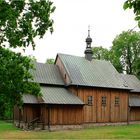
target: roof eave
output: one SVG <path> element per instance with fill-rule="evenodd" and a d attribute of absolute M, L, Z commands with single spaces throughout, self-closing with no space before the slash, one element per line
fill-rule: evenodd
<path fill-rule="evenodd" d="M 73 86 L 77 86 L 78 87 L 79 86 L 84 87 L 88 87 L 99 88 L 103 88 L 112 89 L 116 89 L 129 90 L 129 91 L 134 89 L 130 88 L 125 88 L 124 86 L 124 88 L 110 87 L 97 86 L 89 85 L 75 84 L 69 84 L 67 85 L 66 86 L 66 87 Z"/>

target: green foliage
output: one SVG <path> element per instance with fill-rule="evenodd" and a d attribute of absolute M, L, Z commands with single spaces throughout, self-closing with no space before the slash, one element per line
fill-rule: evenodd
<path fill-rule="evenodd" d="M 40 96 L 40 89 L 39 84 L 31 82 L 32 80 L 32 76 L 29 71 L 33 68 L 32 60 L 28 57 L 23 56 L 19 53 L 15 53 L 5 48 L 9 47 L 11 48 L 15 48 L 19 47 L 23 49 L 23 50 L 30 46 L 35 50 L 35 46 L 34 39 L 36 37 L 43 38 L 44 34 L 49 30 L 52 34 L 53 30 L 53 21 L 50 16 L 54 12 L 55 8 L 52 2 L 48 0 L 0 0 L 0 117 L 3 118 L 11 116 L 12 109 L 13 105 L 22 105 L 22 97 L 23 93 L 30 93 L 35 95 Z"/>
<path fill-rule="evenodd" d="M 46 60 L 46 64 L 54 64 L 55 60 L 52 58 L 50 58 Z"/>
<path fill-rule="evenodd" d="M 123 6 L 124 9 L 129 9 L 127 8 L 132 9 L 133 9 L 134 15 L 135 13 L 135 20 L 138 21 L 138 25 L 140 28 L 140 0 L 129 0 L 125 1 L 125 2 Z"/>
<path fill-rule="evenodd" d="M 100 47 L 94 47 L 92 48 L 93 56 L 94 59 L 105 60 L 109 60 L 109 50 L 105 48 L 104 49 L 101 45 Z"/>
<path fill-rule="evenodd" d="M 35 48 L 34 38 L 37 36 L 41 38 L 42 38 L 46 31 L 49 30 L 52 32 L 53 30 L 53 26 L 52 28 L 53 22 L 53 21 L 50 17 L 50 15 L 54 12 L 55 8 L 52 2 L 48 0 L 38 0 L 40 1 L 32 0 L 26 0 L 28 1 L 22 0 L 0 0 L 0 44 L 3 48 L 4 47 L 7 45 L 7 41 L 9 43 L 9 47 L 15 47 L 13 48 L 20 47 L 26 48 L 31 44 L 34 50 Z"/>
<path fill-rule="evenodd" d="M 116 56 L 116 50 L 111 49 L 110 52 L 110 53 L 109 57 L 110 61 L 119 73 L 123 73 L 123 68 L 121 64 L 120 58 L 117 54 Z"/>
<path fill-rule="evenodd" d="M 140 34 L 139 32 L 128 30 L 130 31 L 125 31 L 118 35 L 116 37 L 113 41 L 113 45 L 110 50 L 106 49 L 102 47 L 95 47 L 91 50 L 93 50 L 93 58 L 96 59 L 106 60 L 111 62 L 117 70 L 118 72 L 123 73 L 125 70 L 127 74 L 133 74 L 137 76 L 140 80 Z"/>
<path fill-rule="evenodd" d="M 31 73 L 30 75 L 30 70 L 34 68 L 33 67 L 32 61 L 29 57 L 23 56 L 19 53 L 15 53 L 9 50 L 4 48 L 0 48 L 0 100 L 1 108 L 0 106 L 1 116 L 5 117 L 3 116 L 7 113 L 9 113 L 4 111 L 10 111 L 7 109 L 11 109 L 12 111 L 12 107 L 15 105 L 21 105 L 22 103 L 22 102 L 21 98 L 24 93 L 28 93 L 33 94 L 38 96 L 42 95 L 40 93 L 40 88 L 38 84 L 30 81 L 33 79 Z"/>
<path fill-rule="evenodd" d="M 135 76 L 136 74 L 137 76 L 140 80 L 140 58 L 138 58 L 135 62 L 133 67 L 135 72 Z"/>
<path fill-rule="evenodd" d="M 140 33 L 135 31 L 124 31 L 126 32 L 122 32 L 120 35 L 116 36 L 116 37 L 113 41 L 113 45 L 111 51 L 112 51 L 112 55 L 113 57 L 111 58 L 113 63 L 114 64 L 118 66 L 120 65 L 122 69 L 122 71 L 126 71 L 127 74 L 137 74 L 137 69 L 136 69 L 138 65 L 137 66 L 137 61 L 140 62 L 138 61 L 140 57 Z M 139 70 L 140 68 L 140 67 L 138 68 Z"/>

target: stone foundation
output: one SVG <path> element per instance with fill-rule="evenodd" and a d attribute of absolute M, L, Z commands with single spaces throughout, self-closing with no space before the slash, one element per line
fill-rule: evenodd
<path fill-rule="evenodd" d="M 80 129 L 84 127 L 81 125 L 51 125 L 49 129 L 48 128 L 48 126 L 45 126 L 45 129 L 50 131 L 54 131 L 63 130 L 69 130 Z"/>
<path fill-rule="evenodd" d="M 50 128 L 48 128 L 48 125 L 39 124 L 35 124 L 34 127 L 35 128 L 31 128 L 29 129 L 28 127 L 28 123 L 26 123 L 20 122 L 20 126 L 18 121 L 14 121 L 15 126 L 16 126 L 25 130 L 31 130 L 31 129 L 33 130 L 37 130 L 35 131 L 40 130 L 46 130 L 51 131 L 66 130 L 72 130 L 86 128 L 94 127 L 99 126 L 111 126 L 115 125 L 113 126 L 118 125 L 127 125 L 128 123 L 126 122 L 109 123 L 88 123 L 73 125 L 50 125 Z M 134 122 L 129 122 L 130 125 L 131 124 L 140 124 L 140 121 L 132 121 Z"/>

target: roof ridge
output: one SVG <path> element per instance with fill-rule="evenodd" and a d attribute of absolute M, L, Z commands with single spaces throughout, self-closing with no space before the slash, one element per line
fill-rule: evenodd
<path fill-rule="evenodd" d="M 84 57 L 80 56 L 69 54 L 59 53 L 56 55 L 63 55 L 67 56 L 78 57 L 82 58 Z"/>

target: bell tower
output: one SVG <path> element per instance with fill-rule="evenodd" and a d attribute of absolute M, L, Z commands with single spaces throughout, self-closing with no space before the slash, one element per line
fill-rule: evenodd
<path fill-rule="evenodd" d="M 88 38 L 87 36 L 85 43 L 86 41 L 86 49 L 84 53 L 85 53 L 85 58 L 89 61 L 93 60 L 92 59 L 92 55 L 93 55 L 91 46 L 92 40 L 92 38 L 90 36 L 90 27 L 88 27 Z"/>

